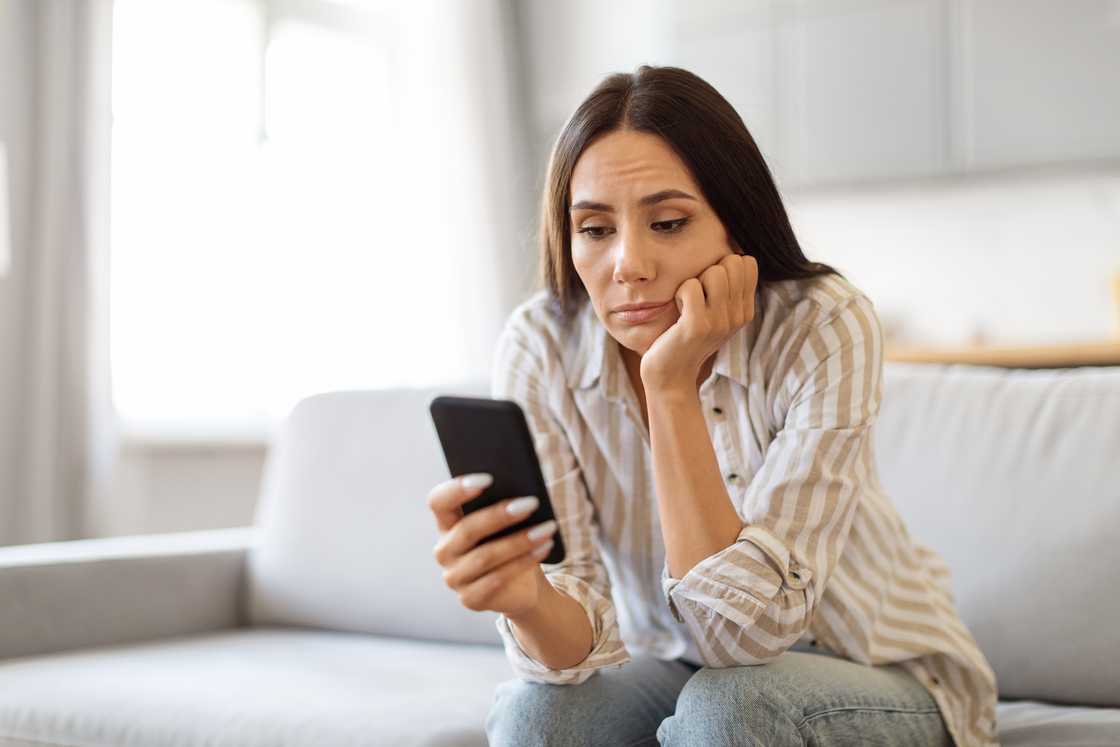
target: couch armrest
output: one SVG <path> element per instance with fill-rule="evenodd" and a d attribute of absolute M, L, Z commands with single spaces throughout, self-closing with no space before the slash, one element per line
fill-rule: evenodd
<path fill-rule="evenodd" d="M 0 659 L 41 654 L 78 648 L 146 640 L 240 626 L 243 621 L 245 556 L 257 537 L 255 526 L 224 529 L 89 539 L 0 547 Z"/>

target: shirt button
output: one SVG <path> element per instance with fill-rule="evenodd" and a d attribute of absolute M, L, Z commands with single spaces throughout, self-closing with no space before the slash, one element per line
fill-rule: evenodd
<path fill-rule="evenodd" d="M 809 645 L 812 646 L 816 646 L 818 645 L 816 639 L 812 639 L 814 640 L 811 640 Z"/>
<path fill-rule="evenodd" d="M 933 685 L 938 685 L 939 683 L 939 679 L 935 676 L 931 676 L 930 680 Z"/>
<path fill-rule="evenodd" d="M 721 408 L 719 407 L 713 407 L 712 409 L 714 413 L 718 415 L 723 413 L 721 412 L 723 412 Z"/>
<path fill-rule="evenodd" d="M 729 480 L 733 481 L 737 480 L 739 476 L 738 475 L 738 474 L 733 472 L 728 474 L 728 476 L 727 476 Z"/>

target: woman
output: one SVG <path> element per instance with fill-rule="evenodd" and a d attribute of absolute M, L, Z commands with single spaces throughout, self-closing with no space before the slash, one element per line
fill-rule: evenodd
<path fill-rule="evenodd" d="M 498 341 L 491 395 L 521 404 L 535 441 L 557 521 L 478 545 L 479 540 L 522 519 L 537 503 L 527 496 L 463 516 L 460 506 L 489 484 L 486 474 L 455 478 L 435 487 L 428 498 L 442 533 L 433 553 L 466 608 L 500 612 L 497 627 L 516 677 L 499 685 L 485 727 L 491 744 L 800 745 L 804 744 L 995 745 L 996 682 L 993 672 L 954 608 L 948 569 L 937 553 L 912 539 L 878 480 L 870 437 L 881 399 L 882 335 L 873 303 L 837 271 L 803 256 L 768 168 L 743 122 L 724 98 L 703 80 L 679 68 L 642 66 L 633 74 L 609 75 L 580 105 L 554 144 L 543 202 L 540 290 L 513 311 Z M 557 527 L 568 551 L 563 563 L 541 566 Z"/>

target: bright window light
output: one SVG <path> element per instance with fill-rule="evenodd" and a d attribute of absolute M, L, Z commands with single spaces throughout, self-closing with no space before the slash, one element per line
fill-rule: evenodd
<path fill-rule="evenodd" d="M 317 391 L 401 385 L 429 361 L 385 351 L 408 351 L 414 331 L 402 322 L 410 255 L 400 249 L 410 240 L 394 188 L 400 131 L 393 87 L 391 29 L 377 39 L 309 18 L 262 12 L 267 3 L 231 0 L 117 0 L 114 12 L 111 255 L 111 350 L 114 402 L 127 430 L 214 433 L 272 425 L 300 398 Z M 436 321 L 421 318 L 416 324 L 436 328 Z"/>

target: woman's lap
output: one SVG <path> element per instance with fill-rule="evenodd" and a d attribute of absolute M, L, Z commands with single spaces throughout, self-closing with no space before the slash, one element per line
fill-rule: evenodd
<path fill-rule="evenodd" d="M 621 668 L 602 670 L 580 685 L 552 685 L 512 679 L 500 684 L 485 724 L 490 745 L 689 745 L 839 745 L 854 744 L 951 746 L 951 740 L 931 695 L 908 672 L 897 666 L 868 667 L 818 650 L 798 646 L 766 665 L 697 670 L 679 661 L 664 661 L 639 654 Z"/>

